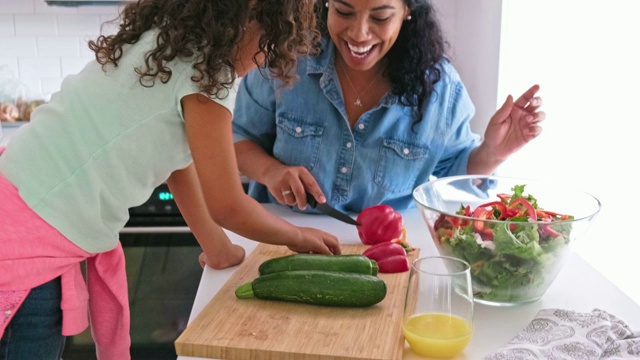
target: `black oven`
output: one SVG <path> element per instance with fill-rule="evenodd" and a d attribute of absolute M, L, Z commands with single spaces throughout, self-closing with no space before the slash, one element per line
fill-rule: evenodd
<path fill-rule="evenodd" d="M 189 231 L 178 210 L 172 195 L 165 184 L 156 189 L 150 199 L 142 205 L 130 209 L 130 220 L 119 236 L 125 255 L 131 315 L 131 354 L 133 360 L 151 360 L 176 359 L 174 342 L 181 332 L 186 327 L 202 273 L 198 260 L 201 249 L 195 238 Z M 88 328 L 84 333 L 67 338 L 63 359 L 68 360 L 88 360 L 95 359 L 95 348 Z"/>

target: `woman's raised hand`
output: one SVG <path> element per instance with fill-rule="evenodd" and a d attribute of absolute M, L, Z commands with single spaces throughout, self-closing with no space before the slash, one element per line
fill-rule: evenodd
<path fill-rule="evenodd" d="M 509 95 L 501 108 L 497 110 L 490 120 L 485 132 L 483 144 L 487 149 L 491 149 L 494 156 L 503 161 L 541 133 L 542 129 L 539 125 L 545 118 L 545 113 L 538 110 L 542 104 L 542 99 L 536 95 L 540 88 L 539 85 L 533 85 L 514 102 L 513 97 Z"/>

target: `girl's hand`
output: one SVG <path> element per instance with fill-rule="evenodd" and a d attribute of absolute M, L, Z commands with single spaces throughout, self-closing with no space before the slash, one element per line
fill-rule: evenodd
<path fill-rule="evenodd" d="M 205 264 L 214 269 L 218 270 L 228 268 L 240 264 L 244 260 L 245 256 L 245 252 L 244 248 L 240 246 L 235 244 L 231 244 L 230 250 L 223 254 L 215 254 L 215 256 L 208 257 L 204 251 L 199 255 L 199 259 L 200 266 L 204 268 Z"/>
<path fill-rule="evenodd" d="M 314 228 L 299 227 L 301 235 L 295 245 L 294 243 L 286 246 L 291 250 L 300 253 L 311 253 L 332 255 L 331 254 L 337 255 L 342 253 L 339 242 L 336 236 Z"/>
<path fill-rule="evenodd" d="M 539 85 L 533 85 L 514 102 L 511 95 L 508 96 L 505 102 L 502 106 L 491 118 L 485 132 L 484 140 L 482 145 L 500 162 L 504 161 L 512 154 L 521 148 L 541 133 L 542 129 L 538 124 L 545 119 L 545 113 L 538 110 L 542 104 L 541 98 L 535 96 L 540 89 Z"/>
<path fill-rule="evenodd" d="M 292 206 L 296 205 L 301 209 L 305 209 L 307 205 L 307 201 L 306 192 L 311 193 L 318 202 L 323 203 L 327 200 L 314 178 L 308 170 L 302 166 L 290 166 L 282 165 L 280 166 L 272 167 L 266 177 L 265 185 L 273 196 L 282 204 Z"/>

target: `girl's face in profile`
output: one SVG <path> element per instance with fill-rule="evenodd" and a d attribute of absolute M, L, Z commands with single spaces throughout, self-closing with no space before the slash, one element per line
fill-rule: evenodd
<path fill-rule="evenodd" d="M 254 19 L 246 25 L 243 37 L 237 45 L 238 49 L 234 59 L 235 59 L 234 64 L 238 76 L 243 77 L 252 69 L 257 67 L 257 66 L 253 59 L 255 55 L 259 66 L 264 62 L 264 56 L 261 52 L 256 56 L 259 49 L 259 39 L 263 32 L 263 31 L 259 24 Z"/>
<path fill-rule="evenodd" d="M 329 0 L 327 25 L 329 33 L 337 49 L 346 65 L 356 70 L 368 70 L 374 67 L 386 54 L 395 42 L 399 34 L 403 22 L 410 12 L 403 0 Z"/>

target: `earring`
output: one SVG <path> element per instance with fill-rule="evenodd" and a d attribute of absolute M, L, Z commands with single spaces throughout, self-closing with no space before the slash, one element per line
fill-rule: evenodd
<path fill-rule="evenodd" d="M 404 19 L 407 21 L 411 20 L 412 19 L 411 15 L 409 15 Z"/>
<path fill-rule="evenodd" d="M 327 2 L 325 2 L 325 7 L 328 8 L 329 7 L 329 3 Z"/>

